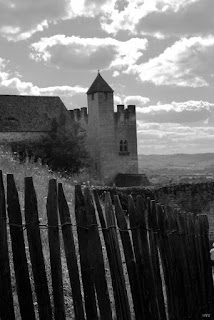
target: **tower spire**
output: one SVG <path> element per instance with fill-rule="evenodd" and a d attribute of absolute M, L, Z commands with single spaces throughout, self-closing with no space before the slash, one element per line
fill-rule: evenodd
<path fill-rule="evenodd" d="M 102 77 L 99 72 L 101 70 L 98 70 L 98 73 L 96 78 L 90 87 L 87 92 L 87 94 L 90 94 L 98 92 L 109 92 L 113 93 L 113 91 L 112 89 L 108 84 Z"/>

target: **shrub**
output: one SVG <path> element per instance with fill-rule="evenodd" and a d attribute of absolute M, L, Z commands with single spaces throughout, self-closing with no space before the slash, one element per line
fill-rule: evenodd
<path fill-rule="evenodd" d="M 34 159 L 35 163 L 40 158 L 43 164 L 47 164 L 50 169 L 54 171 L 59 171 L 62 173 L 66 173 L 71 174 L 80 172 L 81 170 L 89 165 L 89 156 L 86 150 L 85 145 L 85 136 L 79 133 L 79 127 L 75 125 L 73 129 L 68 131 L 63 128 L 57 128 L 53 130 L 46 136 L 42 138 L 38 141 L 31 141 L 15 142 L 11 144 L 11 148 L 13 153 L 20 161 L 25 161 L 27 157 L 30 159 Z"/>

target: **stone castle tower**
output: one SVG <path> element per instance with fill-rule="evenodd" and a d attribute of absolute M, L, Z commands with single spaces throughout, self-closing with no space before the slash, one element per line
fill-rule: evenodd
<path fill-rule="evenodd" d="M 138 169 L 137 143 L 136 120 L 135 105 L 130 105 L 126 108 L 122 105 L 117 105 L 117 111 L 114 113 L 114 103 L 113 90 L 102 77 L 99 73 L 87 92 L 88 108 L 77 109 L 70 111 L 72 119 L 77 122 L 86 130 L 87 138 L 87 146 L 93 161 L 93 165 L 96 172 L 103 182 L 108 183 L 113 181 L 117 174 L 127 174 L 138 175 Z"/>

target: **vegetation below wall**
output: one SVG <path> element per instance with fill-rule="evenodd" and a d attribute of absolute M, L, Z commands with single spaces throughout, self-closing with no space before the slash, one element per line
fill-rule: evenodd
<path fill-rule="evenodd" d="M 109 191 L 111 193 L 112 199 L 114 194 L 118 193 L 120 197 L 124 209 L 127 210 L 127 195 L 131 194 L 135 199 L 137 195 L 143 195 L 144 199 L 149 198 L 156 200 L 164 205 L 171 205 L 176 206 L 182 209 L 187 212 L 200 213 L 208 213 L 212 210 L 214 202 L 214 182 L 206 182 L 208 183 L 188 184 L 181 184 L 166 186 L 158 188 L 153 187 L 139 187 L 123 188 L 99 187 L 98 192 L 101 198 L 103 198 L 105 191 Z"/>
<path fill-rule="evenodd" d="M 12 152 L 16 155 L 17 159 L 22 162 L 26 160 L 27 158 L 36 162 L 40 159 L 43 164 L 47 165 L 53 171 L 61 172 L 63 174 L 71 174 L 78 173 L 85 168 L 89 166 L 89 155 L 87 151 L 86 152 L 84 137 L 78 134 L 78 128 L 74 128 L 74 130 L 70 131 L 66 131 L 63 129 L 56 129 L 47 136 L 40 139 L 40 141 L 31 141 L 15 142 L 11 143 Z"/>

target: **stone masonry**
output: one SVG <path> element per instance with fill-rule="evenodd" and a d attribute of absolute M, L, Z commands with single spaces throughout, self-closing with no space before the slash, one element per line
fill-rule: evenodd
<path fill-rule="evenodd" d="M 117 105 L 117 111 L 114 113 L 114 105 L 113 90 L 105 81 L 99 73 L 87 92 L 88 108 L 77 109 L 70 111 L 72 120 L 79 123 L 81 127 L 85 129 L 87 137 L 87 146 L 93 160 L 94 169 L 99 177 L 106 183 L 108 183 L 112 181 L 118 173 L 129 174 L 138 174 L 137 138 L 136 125 L 136 113 L 134 105 L 130 105 L 126 108 L 122 105 Z"/>

